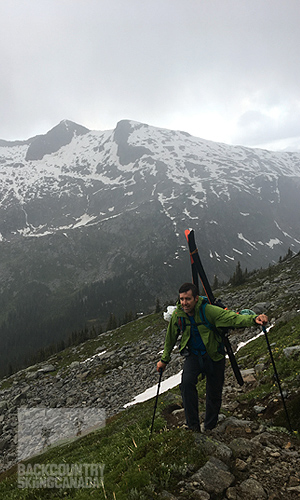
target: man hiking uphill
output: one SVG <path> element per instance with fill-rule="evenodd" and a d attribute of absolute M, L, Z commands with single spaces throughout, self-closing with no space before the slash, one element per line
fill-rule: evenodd
<path fill-rule="evenodd" d="M 209 304 L 205 305 L 205 315 L 207 321 L 213 329 L 209 328 L 203 321 L 203 315 L 201 306 L 203 298 L 199 297 L 197 287 L 192 283 L 184 283 L 179 290 L 179 302 L 176 309 L 173 313 L 167 330 L 163 355 L 157 365 L 157 371 L 164 370 L 170 359 L 171 352 L 175 345 L 180 331 L 183 333 L 180 344 L 180 352 L 185 358 L 180 388 L 185 412 L 186 422 L 189 429 L 200 432 L 200 426 L 198 406 L 198 394 L 196 386 L 199 374 L 206 375 L 206 408 L 204 424 L 204 430 L 211 430 L 217 425 L 218 417 L 221 406 L 225 367 L 225 354 L 221 336 L 216 329 L 221 328 L 242 328 L 265 324 L 269 321 L 266 315 L 240 314 Z"/>

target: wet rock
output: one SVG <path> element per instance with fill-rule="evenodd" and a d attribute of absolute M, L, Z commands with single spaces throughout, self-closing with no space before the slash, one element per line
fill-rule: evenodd
<path fill-rule="evenodd" d="M 213 456 L 219 459 L 224 462 L 224 463 L 229 464 L 232 456 L 232 451 L 229 447 L 222 443 L 220 443 L 216 448 L 213 454 Z"/>
<path fill-rule="evenodd" d="M 223 422 L 222 421 L 218 427 L 218 432 L 221 433 L 242 433 L 249 429 L 252 423 L 250 420 L 244 420 L 234 417 L 228 417 L 230 418 L 226 418 Z"/>
<path fill-rule="evenodd" d="M 1 452 L 9 447 L 10 444 L 10 440 L 8 439 L 1 439 L 0 442 L 0 450 Z"/>
<path fill-rule="evenodd" d="M 43 373 L 41 374 L 48 373 L 55 371 L 56 368 L 51 364 L 44 366 L 38 370 L 38 373 Z"/>
<path fill-rule="evenodd" d="M 255 405 L 253 408 L 256 413 L 259 414 L 264 412 L 265 410 L 266 412 L 266 408 L 265 406 L 261 406 Z"/>
<path fill-rule="evenodd" d="M 233 440 L 229 445 L 229 446 L 233 453 L 233 456 L 241 459 L 246 458 L 251 454 L 254 448 L 253 443 L 249 440 L 245 438 L 240 437 Z"/>
<path fill-rule="evenodd" d="M 218 494 L 223 492 L 234 482 L 235 478 L 233 474 L 229 470 L 226 464 L 220 460 L 212 457 L 207 463 L 192 476 L 191 480 L 198 482 L 202 489 L 203 489 L 209 493 Z"/>
<path fill-rule="evenodd" d="M 189 498 L 190 498 L 193 500 L 210 500 L 211 498 L 211 497 L 209 493 L 203 490 L 194 490 L 196 491 L 192 492 Z"/>
<path fill-rule="evenodd" d="M 264 500 L 268 498 L 268 496 L 263 487 L 258 481 L 252 478 L 249 478 L 241 483 L 239 486 L 238 490 L 245 500 Z"/>
<path fill-rule="evenodd" d="M 165 489 L 160 495 L 160 500 L 177 500 L 177 497 L 176 497 L 167 491 Z"/>
<path fill-rule="evenodd" d="M 226 499 L 231 500 L 238 500 L 236 489 L 235 487 L 229 487 L 226 492 Z"/>
<path fill-rule="evenodd" d="M 264 363 L 259 363 L 257 364 L 256 364 L 254 369 L 256 374 L 258 373 L 262 373 L 265 368 L 265 367 Z"/>
<path fill-rule="evenodd" d="M 237 458 L 235 462 L 235 466 L 237 470 L 241 471 L 245 471 L 246 470 L 248 466 L 247 462 L 245 462 L 245 461 L 238 458 Z"/>
<path fill-rule="evenodd" d="M 254 368 L 251 368 L 247 369 L 241 370 L 241 375 L 244 377 L 249 375 L 253 375 L 255 374 L 255 370 Z"/>
<path fill-rule="evenodd" d="M 232 456 L 232 450 L 226 445 L 218 440 L 216 440 L 214 436 L 207 437 L 206 435 L 195 433 L 195 442 L 204 453 L 206 455 L 209 457 L 214 457 L 218 459 L 227 464 L 229 464 Z"/>
<path fill-rule="evenodd" d="M 254 305 L 253 305 L 252 309 L 254 310 L 256 314 L 261 314 L 265 313 L 265 311 L 269 309 L 270 306 L 270 302 L 259 302 Z"/>
<path fill-rule="evenodd" d="M 299 356 L 300 354 L 300 346 L 298 345 L 299 346 L 294 346 L 288 347 L 284 349 L 283 348 L 283 352 L 286 357 L 286 358 L 290 358 L 295 356 Z"/>
<path fill-rule="evenodd" d="M 80 366 L 80 362 L 78 361 L 73 361 L 70 365 L 70 369 L 78 368 Z"/>
<path fill-rule="evenodd" d="M 4 400 L 2 401 L 0 401 L 0 415 L 5 413 L 8 407 L 8 401 Z"/>

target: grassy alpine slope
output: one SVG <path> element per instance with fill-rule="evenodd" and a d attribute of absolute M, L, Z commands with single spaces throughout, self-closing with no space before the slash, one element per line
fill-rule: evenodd
<path fill-rule="evenodd" d="M 62 487 L 54 489 L 27 489 L 18 488 L 16 467 L 0 476 L 0 498 L 24 500 L 30 499 L 78 499 L 82 500 L 90 498 L 116 500 L 143 500 L 168 498 L 161 493 L 166 490 L 175 494 L 179 492 L 178 483 L 184 480 L 205 463 L 207 458 L 200 444 L 195 442 L 194 434 L 175 426 L 171 426 L 167 416 L 169 407 L 181 402 L 178 387 L 159 396 L 153 436 L 149 441 L 149 435 L 154 405 L 154 399 L 128 408 L 119 414 L 108 420 L 105 427 L 66 445 L 53 448 L 41 455 L 26 462 L 32 464 L 104 464 L 104 474 L 97 488 L 79 489 Z M 236 294 L 241 300 L 249 298 L 251 293 L 257 289 L 257 283 L 278 283 L 278 296 L 266 297 L 267 313 L 276 322 L 269 335 L 272 351 L 286 399 L 288 409 L 294 432 L 293 439 L 297 441 L 297 434 L 300 430 L 300 395 L 299 391 L 300 367 L 300 356 L 286 355 L 283 349 L 300 344 L 300 315 L 296 312 L 299 308 L 299 291 L 294 291 L 291 298 L 284 292 L 283 283 L 291 288 L 296 287 L 300 270 L 300 257 L 296 256 L 288 262 L 281 263 L 266 271 L 256 273 L 241 287 L 224 289 L 224 296 L 232 299 Z M 255 372 L 255 383 L 247 385 L 246 389 L 236 394 L 234 408 L 226 408 L 226 415 L 236 415 L 257 420 L 259 424 L 267 425 L 274 432 L 286 432 L 287 425 L 264 335 L 240 348 L 237 356 L 241 369 L 258 368 Z M 152 322 L 161 328 L 160 315 L 153 315 L 122 327 L 113 338 L 122 342 L 126 338 L 133 343 L 136 335 L 145 334 Z M 199 382 L 200 404 L 204 409 L 204 382 Z M 253 409 L 257 404 L 266 409 L 256 415 Z M 233 377 L 229 370 L 226 384 L 234 384 Z M 85 346 L 89 355 L 91 343 L 87 342 Z"/>

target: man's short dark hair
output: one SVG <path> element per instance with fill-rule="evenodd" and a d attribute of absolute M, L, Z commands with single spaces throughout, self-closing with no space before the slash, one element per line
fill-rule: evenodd
<path fill-rule="evenodd" d="M 192 294 L 194 298 L 199 294 L 198 288 L 192 283 L 187 282 L 182 285 L 181 286 L 179 290 L 179 294 L 188 292 L 190 289 L 192 292 Z"/>

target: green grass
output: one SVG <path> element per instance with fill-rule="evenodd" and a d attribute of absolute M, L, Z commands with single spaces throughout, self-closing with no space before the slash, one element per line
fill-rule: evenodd
<path fill-rule="evenodd" d="M 16 499 L 20 500 L 59 499 L 77 499 L 84 500 L 90 498 L 120 500 L 159 498 L 159 493 L 164 489 L 173 490 L 180 480 L 205 463 L 205 458 L 199 447 L 195 446 L 194 435 L 180 428 L 167 429 L 166 422 L 162 416 L 162 411 L 167 404 L 168 397 L 164 394 L 160 396 L 153 433 L 150 440 L 149 437 L 154 405 L 153 400 L 131 407 L 110 420 L 104 428 L 66 445 L 52 448 L 43 454 L 23 463 L 27 466 L 37 464 L 104 464 L 103 484 L 99 481 L 99 488 L 78 489 L 72 488 L 43 488 L 39 489 L 27 488 L 17 488 L 17 473 L 3 474 L 0 478 L 0 498 L 8 500 Z"/>
<path fill-rule="evenodd" d="M 300 341 L 300 317 L 297 316 L 287 323 L 279 323 L 273 327 L 267 335 L 277 371 L 279 375 L 286 383 L 290 382 L 291 387 L 296 386 L 295 379 L 300 373 L 300 357 L 286 357 L 283 351 L 286 347 L 290 346 L 299 345 Z M 237 359 L 242 358 L 241 365 L 245 365 L 248 367 L 252 367 L 259 363 L 265 363 L 265 369 L 260 377 L 273 377 L 274 372 L 272 363 L 265 336 L 264 334 L 261 337 L 241 348 L 238 353 Z"/>
<path fill-rule="evenodd" d="M 300 376 L 300 356 L 286 357 L 283 351 L 286 347 L 300 345 L 300 318 L 298 316 L 286 323 L 279 323 L 274 326 L 267 335 L 280 384 L 283 390 L 288 390 L 290 394 L 294 394 L 298 391 Z M 236 359 L 242 358 L 239 364 L 244 368 L 255 367 L 256 363 L 264 363 L 264 370 L 260 373 L 256 375 L 259 385 L 244 394 L 239 396 L 240 401 L 245 400 L 250 401 L 259 400 L 271 394 L 279 394 L 279 387 L 277 381 L 274 375 L 274 368 L 268 348 L 265 336 L 264 335 L 240 349 Z M 296 398 L 286 399 L 286 405 L 290 414 L 292 426 L 295 431 L 300 432 L 300 397 Z M 280 425 L 286 426 L 286 419 L 283 410 L 275 421 Z"/>

